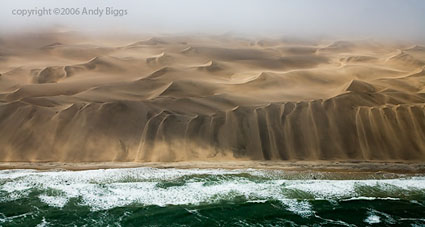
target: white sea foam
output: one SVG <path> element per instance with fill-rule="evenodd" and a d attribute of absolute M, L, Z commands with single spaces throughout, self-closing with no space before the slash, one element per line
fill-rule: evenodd
<path fill-rule="evenodd" d="M 36 227 L 42 227 L 49 226 L 49 224 L 43 216 L 42 222 L 41 220 L 41 224 L 40 222 Z"/>
<path fill-rule="evenodd" d="M 0 213 L 0 224 L 6 222 L 6 216 L 2 213 Z"/>
<path fill-rule="evenodd" d="M 288 199 L 286 200 L 282 200 L 283 203 L 289 208 L 286 208 L 290 211 L 303 217 L 307 217 L 313 215 L 314 213 L 312 209 L 312 207 L 310 203 L 306 201 L 300 201 L 292 199 Z"/>
<path fill-rule="evenodd" d="M 68 198 L 64 197 L 52 196 L 44 195 L 40 195 L 39 198 L 41 201 L 49 205 L 50 206 L 57 207 L 61 207 L 65 206 L 68 201 Z"/>
<path fill-rule="evenodd" d="M 372 214 L 370 214 L 364 221 L 369 224 L 376 224 L 381 222 L 380 217 L 376 215 Z"/>
<path fill-rule="evenodd" d="M 425 177 L 375 180 L 289 180 L 277 177 L 269 172 L 258 170 L 223 170 L 133 168 L 131 169 L 119 169 L 76 171 L 44 171 L 24 170 L 0 171 L 0 194 L 8 200 L 13 200 L 25 197 L 34 188 L 42 192 L 38 196 L 40 201 L 54 207 L 65 207 L 71 198 L 77 198 L 80 204 L 88 206 L 93 210 L 107 209 L 135 204 L 144 205 L 155 205 L 159 206 L 216 203 L 223 201 L 241 198 L 247 201 L 255 201 L 278 200 L 290 211 L 302 216 L 309 216 L 314 214 L 309 199 L 295 196 L 288 195 L 285 191 L 294 190 L 311 194 L 316 199 L 373 199 L 377 196 L 358 195 L 355 188 L 360 186 L 371 187 L 378 187 L 382 190 L 392 190 L 396 187 L 407 191 L 412 190 L 425 190 Z M 389 199 L 398 199 L 390 197 L 382 197 Z"/>

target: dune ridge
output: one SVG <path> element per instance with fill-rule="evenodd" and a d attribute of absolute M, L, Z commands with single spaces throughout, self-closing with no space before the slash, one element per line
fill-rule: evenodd
<path fill-rule="evenodd" d="M 0 162 L 159 162 L 205 160 L 300 160 L 425 161 L 425 50 L 422 46 L 407 44 L 384 44 L 373 41 L 345 41 L 306 43 L 277 39 L 248 41 L 230 37 L 223 38 L 203 36 L 191 37 L 163 36 L 114 45 L 108 43 L 82 44 L 81 38 L 61 40 L 45 39 L 22 47 L 9 45 L 6 37 L 0 45 L 2 53 L 0 60 Z"/>

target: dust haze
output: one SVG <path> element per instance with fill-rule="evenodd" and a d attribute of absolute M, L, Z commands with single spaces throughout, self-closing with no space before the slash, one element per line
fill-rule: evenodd
<path fill-rule="evenodd" d="M 61 1 L 47 0 L 27 0 L 21 1 L 3 0 L 0 12 L 0 33 L 34 31 L 41 29 L 62 28 L 82 32 L 106 32 L 115 33 L 119 32 L 146 33 L 190 33 L 219 34 L 232 33 L 256 36 L 289 36 L 347 38 L 372 38 L 423 41 L 425 37 L 425 2 L 418 0 L 402 0 L 350 1 L 326 0 L 319 1 L 309 0 L 270 0 L 266 1 L 254 0 L 235 0 L 231 1 L 221 0 L 216 1 L 192 0 L 169 1 L 165 0 L 151 1 L 144 0 L 138 1 L 97 0 L 93 1 L 78 0 L 74 1 L 66 0 Z M 26 17 L 12 15 L 11 10 L 16 9 L 39 9 L 44 7 L 48 8 L 63 7 L 79 8 L 86 7 L 91 9 L 108 7 L 127 10 L 128 14 L 124 16 L 41 16 Z"/>
<path fill-rule="evenodd" d="M 423 162 L 425 158 L 425 89 L 424 2 L 412 0 L 400 1 L 271 1 L 238 0 L 232 1 L 117 1 L 8 1 L 2 1 L 0 16 L 0 162 L 114 162 L 239 161 L 345 161 Z M 110 8 L 128 10 L 125 16 L 98 15 L 50 16 L 24 16 L 10 15 L 17 9 L 32 9 L 36 7 Z"/>

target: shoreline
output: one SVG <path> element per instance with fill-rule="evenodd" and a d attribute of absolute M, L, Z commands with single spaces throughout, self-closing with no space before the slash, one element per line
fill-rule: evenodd
<path fill-rule="evenodd" d="M 183 162 L 94 162 L 74 162 L 76 163 L 64 162 L 0 162 L 0 170 L 19 169 L 52 170 L 69 170 L 73 171 L 86 170 L 107 169 L 130 168 L 146 167 L 157 168 L 165 168 L 188 169 L 192 168 L 201 169 L 249 169 L 272 170 L 279 170 L 303 172 L 313 171 L 315 172 L 368 173 L 381 173 L 418 174 L 425 173 L 425 162 L 390 161 L 375 161 L 371 162 L 363 161 L 220 161 L 185 161 Z"/>

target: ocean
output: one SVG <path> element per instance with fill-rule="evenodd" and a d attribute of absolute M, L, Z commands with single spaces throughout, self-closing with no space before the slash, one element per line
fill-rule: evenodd
<path fill-rule="evenodd" d="M 367 174 L 343 174 L 319 172 L 293 172 L 289 171 L 245 169 L 241 170 L 152 168 L 140 168 L 73 171 L 4 170 L 0 171 L 0 226 L 303 226 L 425 226 L 425 177 L 420 175 L 387 174 L 383 173 Z"/>

